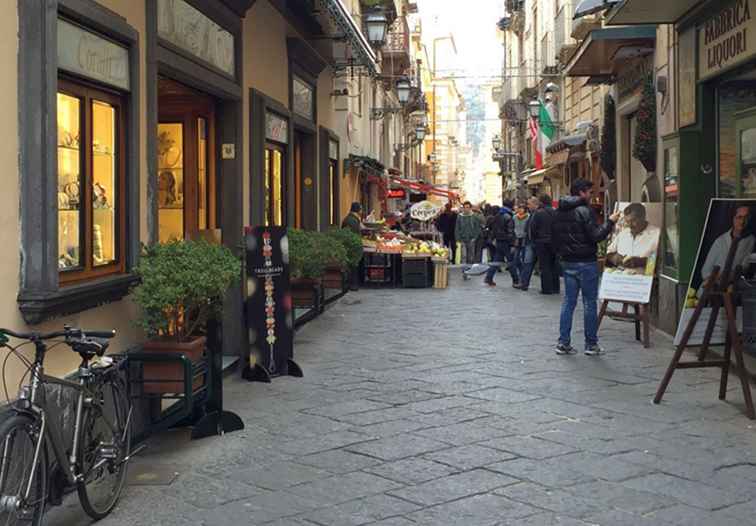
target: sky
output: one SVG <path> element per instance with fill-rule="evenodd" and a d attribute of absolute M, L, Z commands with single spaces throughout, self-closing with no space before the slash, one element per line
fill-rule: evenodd
<path fill-rule="evenodd" d="M 460 68 L 459 74 L 468 77 L 499 75 L 502 61 L 502 48 L 496 37 L 498 30 L 495 23 L 504 15 L 504 0 L 417 0 L 423 31 L 423 39 L 428 45 L 429 59 L 433 61 L 431 45 L 432 38 L 453 34 L 458 53 L 455 61 L 451 58 L 453 52 L 449 41 L 438 41 L 437 46 L 437 65 L 439 76 L 449 68 Z M 480 78 L 460 79 L 460 83 L 480 83 L 488 80 Z"/>

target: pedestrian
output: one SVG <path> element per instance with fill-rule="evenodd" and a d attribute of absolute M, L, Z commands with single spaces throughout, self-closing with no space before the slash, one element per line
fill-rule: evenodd
<path fill-rule="evenodd" d="M 571 189 L 571 196 L 560 199 L 558 209 L 555 214 L 552 228 L 553 246 L 557 247 L 563 263 L 565 283 L 565 295 L 561 309 L 559 337 L 555 352 L 560 355 L 573 354 L 577 352 L 571 345 L 571 334 L 573 315 L 577 303 L 578 293 L 582 293 L 584 316 L 585 354 L 591 356 L 602 355 L 603 351 L 598 344 L 598 323 L 597 302 L 599 278 L 599 272 L 597 260 L 597 244 L 608 237 L 620 216 L 619 212 L 615 213 L 602 225 L 597 224 L 596 214 L 589 205 L 593 190 L 593 183 L 584 179 L 578 179 L 573 182 Z"/>
<path fill-rule="evenodd" d="M 452 210 L 452 205 L 449 201 L 445 207 L 444 211 L 440 214 L 437 220 L 437 227 L 443 238 L 443 243 L 449 250 L 452 262 L 456 261 L 456 244 L 455 229 L 457 218 L 457 214 Z"/>
<path fill-rule="evenodd" d="M 358 235 L 361 235 L 362 225 L 362 216 L 361 218 L 362 207 L 359 202 L 353 202 L 350 208 L 350 212 L 343 220 L 341 226 L 342 228 L 346 228 Z"/>
<path fill-rule="evenodd" d="M 531 225 L 531 229 L 536 255 L 538 260 L 541 283 L 541 293 L 547 295 L 560 293 L 560 278 L 556 251 L 552 243 L 552 226 L 554 215 L 550 196 L 544 194 L 539 199 L 539 205 L 534 215 Z"/>
<path fill-rule="evenodd" d="M 486 229 L 486 216 L 484 212 L 486 204 L 481 204 L 473 207 L 473 212 L 477 217 L 481 226 L 481 230 L 479 236 L 476 241 L 475 248 L 475 263 L 483 263 L 483 250 L 486 245 L 486 238 L 487 234 Z"/>
<path fill-rule="evenodd" d="M 522 280 L 523 260 L 522 256 L 524 251 L 526 239 L 526 227 L 530 216 L 526 204 L 521 202 L 516 206 L 516 210 L 513 218 L 514 222 L 515 235 L 515 239 L 513 247 L 513 259 L 516 271 L 518 275 L 518 289 L 522 284 Z"/>
<path fill-rule="evenodd" d="M 464 265 L 463 270 L 467 269 L 476 262 L 476 244 L 482 233 L 482 228 L 480 218 L 473 211 L 471 201 L 464 201 L 462 212 L 458 215 L 455 226 L 455 239 L 461 243 L 463 263 Z M 468 278 L 464 273 L 463 275 L 467 280 Z"/>
<path fill-rule="evenodd" d="M 535 246 L 532 231 L 532 225 L 535 214 L 539 207 L 540 203 L 539 199 L 533 196 L 527 200 L 527 205 L 529 213 L 525 228 L 525 232 L 524 247 L 520 254 L 521 262 L 521 269 L 519 273 L 519 289 L 526 292 L 529 288 L 530 281 L 536 262 Z"/>
<path fill-rule="evenodd" d="M 496 248 L 495 248 L 493 232 L 493 225 L 498 215 L 499 215 L 500 207 L 495 205 L 487 205 L 486 209 L 486 213 L 484 217 L 483 238 L 483 248 L 487 253 L 487 261 L 490 262 L 494 261 Z"/>
<path fill-rule="evenodd" d="M 512 208 L 513 204 L 511 200 L 506 200 L 491 224 L 492 235 L 495 245 L 495 255 L 492 259 L 492 263 L 485 277 L 485 283 L 491 286 L 495 286 L 494 277 L 500 265 L 506 263 L 512 279 L 512 284 L 516 289 L 519 285 L 517 272 L 513 259 L 513 247 L 516 238 L 515 233 L 515 226 Z"/>
<path fill-rule="evenodd" d="M 361 216 L 362 210 L 362 205 L 358 202 L 353 202 L 349 213 L 342 222 L 341 227 L 350 230 L 360 237 L 363 225 Z M 348 278 L 350 290 L 354 291 L 359 290 L 360 280 L 360 276 L 364 268 L 364 263 L 362 257 L 357 267 L 350 269 Z"/>

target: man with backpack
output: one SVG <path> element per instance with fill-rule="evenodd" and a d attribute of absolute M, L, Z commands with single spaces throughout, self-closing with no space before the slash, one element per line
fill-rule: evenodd
<path fill-rule="evenodd" d="M 513 217 L 513 202 L 510 200 L 505 200 L 497 215 L 494 218 L 491 224 L 491 235 L 495 245 L 495 255 L 485 278 L 485 283 L 490 286 L 495 286 L 494 277 L 500 264 L 508 263 L 508 269 L 512 278 L 512 283 L 515 288 L 519 286 L 518 281 L 518 277 L 512 249 L 516 240 L 515 229 L 515 225 Z"/>

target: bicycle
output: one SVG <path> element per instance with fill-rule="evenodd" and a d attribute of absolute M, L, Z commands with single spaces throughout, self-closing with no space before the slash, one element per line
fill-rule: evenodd
<path fill-rule="evenodd" d="M 84 512 L 97 521 L 110 513 L 117 503 L 124 485 L 130 453 L 130 441 L 132 409 L 127 392 L 127 383 L 119 373 L 118 358 L 103 356 L 115 332 L 84 331 L 65 326 L 64 330 L 50 333 L 20 333 L 0 328 L 0 346 L 8 349 L 28 366 L 28 383 L 21 387 L 17 399 L 10 407 L 11 415 L 0 424 L 0 524 L 41 525 L 48 499 L 59 502 L 64 490 L 76 488 Z M 73 381 L 47 376 L 44 372 L 44 360 L 49 340 L 57 340 L 57 344 L 65 344 L 81 356 L 77 380 Z M 76 406 L 72 442 L 67 444 L 55 418 L 58 410 L 46 404 L 46 386 L 56 384 L 76 391 Z M 19 346 L 33 343 L 35 351 L 34 362 L 30 361 L 18 352 Z M 57 462 L 56 471 L 48 475 L 50 451 Z M 9 337 L 26 341 L 14 347 L 9 344 Z"/>

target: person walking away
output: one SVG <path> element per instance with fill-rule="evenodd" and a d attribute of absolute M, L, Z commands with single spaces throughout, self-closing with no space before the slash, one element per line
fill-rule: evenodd
<path fill-rule="evenodd" d="M 558 209 L 555 214 L 552 229 L 552 243 L 558 250 L 563 262 L 565 285 L 565 296 L 561 307 L 559 337 L 555 352 L 560 355 L 573 354 L 577 352 L 571 345 L 571 333 L 573 316 L 579 292 L 581 293 L 584 307 L 585 354 L 591 356 L 602 355 L 603 351 L 598 344 L 598 321 L 597 302 L 599 278 L 599 272 L 597 260 L 597 244 L 608 237 L 620 216 L 619 212 L 613 214 L 603 225 L 598 225 L 595 213 L 589 205 L 593 190 L 593 183 L 584 179 L 578 179 L 572 183 L 571 196 L 560 199 Z"/>
<path fill-rule="evenodd" d="M 483 237 L 483 248 L 487 253 L 487 261 L 490 262 L 494 261 L 496 248 L 493 233 L 493 225 L 500 212 L 500 207 L 495 205 L 487 206 L 487 212 L 484 218 Z"/>
<path fill-rule="evenodd" d="M 530 281 L 535 265 L 536 259 L 534 239 L 532 231 L 532 226 L 536 211 L 539 209 L 540 201 L 535 197 L 530 197 L 527 202 L 527 206 L 529 211 L 529 216 L 525 228 L 525 237 L 523 250 L 521 251 L 522 269 L 519 273 L 519 290 L 526 291 L 529 289 Z"/>
<path fill-rule="evenodd" d="M 483 205 L 478 205 L 473 207 L 473 212 L 477 217 L 481 226 L 481 230 L 479 236 L 476 241 L 475 248 L 475 263 L 483 263 L 483 250 L 485 247 L 487 242 L 486 237 L 487 237 L 486 226 L 486 217 Z"/>
<path fill-rule="evenodd" d="M 463 205 L 463 209 L 457 218 L 455 226 L 455 239 L 461 243 L 463 262 L 463 271 L 469 269 L 469 267 L 475 263 L 476 249 L 476 244 L 481 235 L 482 231 L 481 221 L 477 215 L 473 213 L 471 203 L 467 200 Z M 465 280 L 469 278 L 463 273 Z"/>
<path fill-rule="evenodd" d="M 496 247 L 495 255 L 492 259 L 492 263 L 485 277 L 485 283 L 491 286 L 495 286 L 494 277 L 500 265 L 504 263 L 508 263 L 508 269 L 512 278 L 512 283 L 515 288 L 519 287 L 518 280 L 518 276 L 513 259 L 513 252 L 512 248 L 516 238 L 512 207 L 513 205 L 512 201 L 506 200 L 503 204 L 491 225 L 492 235 Z"/>
<path fill-rule="evenodd" d="M 453 211 L 451 203 L 447 203 L 443 212 L 439 216 L 437 223 L 438 230 L 442 234 L 444 246 L 446 246 L 449 250 L 452 262 L 456 261 L 456 244 L 455 229 L 457 217 L 457 214 Z"/>
<path fill-rule="evenodd" d="M 551 204 L 551 197 L 543 194 L 539 199 L 539 206 L 535 213 L 531 226 L 535 250 L 539 265 L 541 284 L 541 294 L 559 294 L 560 288 L 559 271 L 556 252 L 552 242 L 552 224 L 554 216 L 554 211 Z"/>
<path fill-rule="evenodd" d="M 522 255 L 524 251 L 526 235 L 526 228 L 529 217 L 527 206 L 523 203 L 519 203 L 516 207 L 516 211 L 513 217 L 515 234 L 515 239 L 513 247 L 513 258 L 514 264 L 518 277 L 518 288 L 520 288 L 522 281 L 523 260 Z"/>
<path fill-rule="evenodd" d="M 359 202 L 353 202 L 349 213 L 342 222 L 341 227 L 345 229 L 349 229 L 357 235 L 361 236 L 362 227 L 363 227 L 361 215 L 362 207 Z M 350 289 L 354 291 L 359 290 L 360 276 L 363 268 L 363 260 L 361 259 L 357 267 L 349 270 L 349 277 Z"/>

